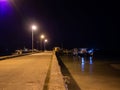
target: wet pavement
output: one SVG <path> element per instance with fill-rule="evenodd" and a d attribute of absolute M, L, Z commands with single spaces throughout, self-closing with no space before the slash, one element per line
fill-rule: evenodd
<path fill-rule="evenodd" d="M 68 81 L 69 79 L 68 86 L 69 90 L 120 90 L 120 60 L 118 59 L 103 59 L 88 57 L 87 59 L 86 57 L 84 58 L 76 56 L 69 56 L 65 55 L 67 56 L 60 56 L 59 60 L 60 59 L 63 61 L 61 62 L 59 61 L 59 64 L 62 63 L 62 69 L 63 67 L 62 71 L 63 75 L 69 77 Z"/>

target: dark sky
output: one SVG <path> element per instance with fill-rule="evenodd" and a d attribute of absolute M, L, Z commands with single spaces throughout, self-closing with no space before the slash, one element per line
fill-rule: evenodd
<path fill-rule="evenodd" d="M 7 3 L 3 5 L 3 2 L 0 2 L 0 47 L 1 49 L 6 48 L 12 48 L 17 49 L 25 47 L 30 48 L 31 46 L 31 30 L 30 26 L 34 23 L 38 25 L 38 31 L 34 32 L 34 39 L 35 47 L 39 46 L 39 35 L 43 33 L 46 34 L 47 37 L 49 41 L 48 45 L 50 49 L 51 48 L 55 46 L 62 46 L 65 48 L 83 47 L 104 48 L 110 48 L 114 49 L 115 48 L 119 48 L 119 33 L 118 29 L 119 23 L 119 7 L 118 2 L 114 1 L 115 2 L 111 1 L 99 0 L 101 1 L 95 0 L 13 0 L 9 3 Z"/>

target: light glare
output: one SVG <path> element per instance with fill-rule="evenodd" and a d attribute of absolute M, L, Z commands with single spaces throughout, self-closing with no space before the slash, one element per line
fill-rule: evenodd
<path fill-rule="evenodd" d="M 37 26 L 33 25 L 32 28 L 32 30 L 36 30 L 37 28 Z"/>
<path fill-rule="evenodd" d="M 0 0 L 0 2 L 5 2 L 9 0 L 7 0 Z"/>
<path fill-rule="evenodd" d="M 47 38 L 46 40 L 45 38 L 45 42 L 48 42 Z"/>
<path fill-rule="evenodd" d="M 42 40 L 45 36 L 43 35 L 41 35 Z"/>

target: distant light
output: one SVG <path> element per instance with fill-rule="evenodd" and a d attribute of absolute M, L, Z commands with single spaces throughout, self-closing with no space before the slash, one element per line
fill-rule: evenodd
<path fill-rule="evenodd" d="M 45 42 L 48 42 L 47 38 L 46 40 L 45 38 Z"/>
<path fill-rule="evenodd" d="M 87 52 L 89 53 L 93 53 L 94 51 L 94 49 L 92 49 Z"/>
<path fill-rule="evenodd" d="M 41 35 L 41 38 L 44 39 L 46 37 L 43 35 Z"/>

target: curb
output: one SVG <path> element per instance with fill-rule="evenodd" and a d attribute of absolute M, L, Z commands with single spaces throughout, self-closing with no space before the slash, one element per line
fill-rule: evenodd
<path fill-rule="evenodd" d="M 47 90 L 66 90 L 65 87 L 65 85 L 62 73 L 61 72 L 60 66 L 59 66 L 56 55 L 55 56 L 55 52 L 53 52 L 52 62 L 51 69 L 50 77 L 49 84 L 49 89 Z"/>

